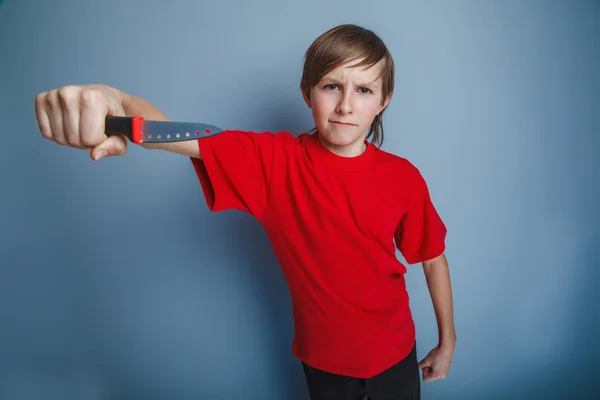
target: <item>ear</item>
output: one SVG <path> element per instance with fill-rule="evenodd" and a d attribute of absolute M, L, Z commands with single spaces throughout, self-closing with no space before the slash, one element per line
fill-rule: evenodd
<path fill-rule="evenodd" d="M 383 104 L 381 105 L 380 106 L 379 110 L 377 114 L 379 115 L 388 105 L 391 99 L 391 94 L 389 94 L 386 98 Z"/>
<path fill-rule="evenodd" d="M 301 87 L 301 93 L 302 91 L 303 98 L 308 107 L 311 108 L 311 102 L 310 95 L 309 91 L 306 90 L 304 86 Z"/>

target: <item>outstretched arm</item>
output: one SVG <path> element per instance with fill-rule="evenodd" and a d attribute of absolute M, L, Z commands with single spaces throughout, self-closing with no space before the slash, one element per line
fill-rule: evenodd
<path fill-rule="evenodd" d="M 128 141 L 123 135 L 115 135 L 107 136 L 104 132 L 104 123 L 107 115 L 120 116 L 139 116 L 149 120 L 169 120 L 165 115 L 149 102 L 139 97 L 131 95 L 115 88 L 99 84 L 75 85 L 66 86 L 38 94 L 35 98 L 35 111 L 40 131 L 43 137 L 62 145 L 90 151 L 90 155 L 93 159 L 97 160 L 107 156 L 123 156 L 127 149 Z M 200 159 L 200 151 L 196 140 L 190 141 L 169 143 L 141 144 L 143 148 L 164 150 Z"/>
<path fill-rule="evenodd" d="M 121 103 L 123 105 L 125 116 L 141 116 L 149 120 L 161 120 L 170 121 L 163 113 L 152 104 L 146 100 L 142 98 L 120 91 Z M 139 145 L 145 148 L 153 150 L 162 150 L 176 153 L 195 158 L 201 158 L 198 143 L 194 140 L 186 141 L 170 143 L 143 143 Z"/>

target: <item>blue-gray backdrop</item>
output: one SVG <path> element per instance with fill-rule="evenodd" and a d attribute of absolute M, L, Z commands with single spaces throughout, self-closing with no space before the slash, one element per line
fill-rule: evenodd
<path fill-rule="evenodd" d="M 241 212 L 209 213 L 191 164 L 185 157 L 131 147 L 126 157 L 92 161 L 87 152 L 56 145 L 39 136 L 33 110 L 34 94 L 67 84 L 104 83 L 148 99 L 173 119 L 209 122 L 229 128 L 300 132 L 313 126 L 298 89 L 303 53 L 317 35 L 339 23 L 356 23 L 376 30 L 388 44 L 397 62 L 397 88 L 385 120 L 387 137 L 384 149 L 408 158 L 423 171 L 438 210 L 449 227 L 448 254 L 453 282 L 458 342 L 449 379 L 423 385 L 424 399 L 473 399 L 588 398 L 600 396 L 598 262 L 600 180 L 600 5 L 598 1 L 328 1 L 151 1 L 7 0 L 0 6 L 0 399 L 306 399 L 307 393 L 299 363 L 291 356 L 293 325 L 288 291 L 265 234 L 257 222 Z M 437 343 L 436 322 L 420 265 L 410 267 L 407 280 L 418 333 L 420 358 Z"/>

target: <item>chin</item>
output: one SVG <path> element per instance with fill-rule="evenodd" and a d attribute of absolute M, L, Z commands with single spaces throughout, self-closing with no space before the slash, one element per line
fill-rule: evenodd
<path fill-rule="evenodd" d="M 356 133 L 342 133 L 332 132 L 328 130 L 323 131 L 319 131 L 320 135 L 324 138 L 330 143 L 337 146 L 346 146 L 352 144 L 357 141 L 361 139 L 361 135 Z"/>

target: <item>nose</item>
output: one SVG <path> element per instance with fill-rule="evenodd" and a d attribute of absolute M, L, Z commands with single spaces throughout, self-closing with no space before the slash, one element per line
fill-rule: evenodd
<path fill-rule="evenodd" d="M 342 92 L 336 110 L 339 114 L 352 114 L 351 95 L 352 95 L 350 91 L 345 91 L 347 92 Z"/>

